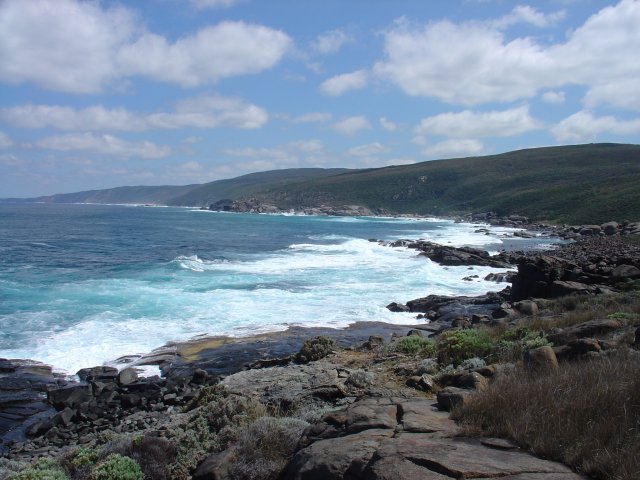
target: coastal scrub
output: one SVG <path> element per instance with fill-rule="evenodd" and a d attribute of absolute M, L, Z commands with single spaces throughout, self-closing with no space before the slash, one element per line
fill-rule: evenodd
<path fill-rule="evenodd" d="M 539 456 L 564 463 L 579 471 L 599 479 L 631 480 L 640 478 L 640 405 L 640 353 L 630 351 L 597 359 L 562 364 L 558 371 L 549 371 L 544 374 L 531 374 L 519 369 L 496 380 L 486 390 L 478 392 L 460 408 L 454 410 L 453 416 L 467 431 L 494 436 L 507 437 Z"/>

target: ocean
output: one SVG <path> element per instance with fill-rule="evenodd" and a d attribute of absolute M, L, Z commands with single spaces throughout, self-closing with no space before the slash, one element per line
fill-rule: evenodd
<path fill-rule="evenodd" d="M 479 267 L 442 267 L 408 249 L 383 246 L 368 239 L 421 238 L 455 246 L 474 245 L 496 252 L 503 248 L 526 248 L 539 241 L 507 238 L 513 229 L 492 227 L 490 235 L 478 231 L 479 225 L 432 219 L 235 214 L 180 208 L 102 205 L 24 204 L 0 206 L 0 357 L 35 359 L 71 374 L 84 367 L 113 363 L 120 356 L 145 353 L 170 341 L 185 340 L 202 335 L 246 336 L 260 332 L 285 330 L 290 325 L 343 327 L 360 320 L 415 324 L 415 314 L 389 312 L 384 306 L 393 301 L 402 302 L 430 294 L 475 295 L 504 287 L 481 279 L 497 269 Z M 477 281 L 461 281 L 468 275 L 479 275 Z"/>

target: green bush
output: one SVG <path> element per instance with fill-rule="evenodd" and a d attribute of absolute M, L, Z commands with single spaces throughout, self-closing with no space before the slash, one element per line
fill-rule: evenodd
<path fill-rule="evenodd" d="M 548 340 L 542 331 L 532 330 L 527 326 L 521 326 L 514 329 L 507 330 L 502 334 L 502 338 L 498 341 L 495 350 L 496 355 L 498 360 L 502 362 L 516 362 L 520 360 L 525 352 L 540 347 L 553 345 Z"/>
<path fill-rule="evenodd" d="M 68 480 L 67 476 L 60 465 L 55 461 L 51 459 L 39 459 L 35 464 L 21 471 L 16 475 L 10 478 L 14 480 Z"/>
<path fill-rule="evenodd" d="M 140 467 L 133 459 L 117 454 L 111 454 L 101 463 L 96 466 L 92 472 L 92 480 L 144 480 L 144 476 Z"/>
<path fill-rule="evenodd" d="M 425 357 L 432 357 L 436 355 L 437 351 L 436 344 L 433 340 L 413 335 L 412 336 L 408 336 L 395 340 L 390 346 L 391 351 L 414 355 L 418 354 Z"/>
<path fill-rule="evenodd" d="M 465 360 L 475 357 L 486 358 L 493 352 L 494 346 L 491 338 L 486 331 L 478 329 L 466 329 L 462 330 L 454 330 L 445 332 L 440 336 L 438 344 L 438 358 L 440 363 L 445 365 L 450 364 L 458 365 Z"/>
<path fill-rule="evenodd" d="M 327 356 L 335 346 L 334 341 L 330 338 L 326 336 L 319 336 L 305 341 L 299 352 L 296 354 L 296 361 L 300 363 L 306 363 L 319 360 Z"/>

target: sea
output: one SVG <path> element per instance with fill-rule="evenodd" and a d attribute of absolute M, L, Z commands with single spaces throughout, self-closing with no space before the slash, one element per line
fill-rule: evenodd
<path fill-rule="evenodd" d="M 358 321 L 381 321 L 399 324 L 417 324 L 415 314 L 390 312 L 385 305 L 433 294 L 476 295 L 505 287 L 482 279 L 489 273 L 502 270 L 482 267 L 442 267 L 409 249 L 389 247 L 369 240 L 424 239 L 454 246 L 475 245 L 496 253 L 503 249 L 528 249 L 551 240 L 512 238 L 513 229 L 427 218 L 348 217 L 220 213 L 186 208 L 74 204 L 0 204 L 0 357 L 30 359 L 53 365 L 57 371 L 73 374 L 80 368 L 113 363 L 122 356 L 147 353 L 171 341 L 182 341 L 205 335 L 246 336 L 262 332 L 281 331 L 293 325 L 343 327 Z M 470 282 L 462 279 L 477 274 Z"/>

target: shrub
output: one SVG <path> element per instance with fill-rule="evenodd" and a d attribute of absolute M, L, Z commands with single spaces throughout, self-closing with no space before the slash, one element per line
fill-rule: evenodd
<path fill-rule="evenodd" d="M 502 337 L 498 342 L 496 346 L 496 355 L 498 360 L 504 362 L 516 362 L 520 360 L 525 351 L 544 346 L 552 346 L 542 331 L 531 330 L 527 325 L 504 331 Z"/>
<path fill-rule="evenodd" d="M 417 372 L 420 376 L 425 373 L 432 375 L 436 374 L 439 370 L 439 365 L 436 359 L 432 358 L 427 358 L 420 361 L 417 366 Z"/>
<path fill-rule="evenodd" d="M 300 363 L 306 363 L 319 360 L 327 356 L 335 346 L 334 341 L 326 336 L 319 336 L 305 341 L 299 352 L 296 355 L 296 361 Z"/>
<path fill-rule="evenodd" d="M 176 447 L 172 442 L 164 438 L 148 436 L 143 436 L 135 439 L 132 446 L 132 452 L 130 456 L 139 464 L 145 478 L 156 480 L 164 480 L 168 478 L 168 465 L 175 461 L 176 455 Z"/>
<path fill-rule="evenodd" d="M 243 428 L 240 433 L 236 445 L 236 458 L 230 470 L 230 478 L 241 480 L 273 480 L 277 479 L 295 450 L 301 436 L 308 423 L 298 419 L 288 418 L 262 417 Z"/>
<path fill-rule="evenodd" d="M 475 393 L 470 402 L 453 411 L 453 416 L 469 431 L 481 430 L 483 434 L 507 437 L 540 456 L 563 462 L 584 473 L 603 479 L 630 480 L 639 478 L 640 466 L 640 395 L 640 355 L 628 352 L 592 360 L 562 364 L 559 370 L 541 375 L 530 374 L 520 369 L 496 379 L 488 389 Z"/>
<path fill-rule="evenodd" d="M 433 340 L 413 335 L 400 338 L 394 341 L 390 346 L 391 351 L 394 351 L 412 355 L 420 354 L 421 356 L 430 357 L 435 356 L 437 351 L 436 344 Z"/>
<path fill-rule="evenodd" d="M 21 471 L 11 478 L 14 480 L 68 480 L 67 476 L 60 465 L 55 461 L 51 459 L 39 459 L 35 464 Z"/>
<path fill-rule="evenodd" d="M 347 380 L 347 383 L 357 388 L 364 388 L 371 385 L 373 382 L 375 377 L 373 373 L 363 370 L 358 369 L 351 373 Z"/>
<path fill-rule="evenodd" d="M 140 467 L 134 459 L 117 454 L 111 454 L 101 463 L 96 466 L 92 472 L 92 480 L 144 480 L 144 476 Z"/>
<path fill-rule="evenodd" d="M 473 357 L 468 359 L 467 359 L 462 362 L 459 367 L 462 370 L 471 370 L 481 368 L 486 366 L 486 362 L 482 359 L 477 357 Z"/>
<path fill-rule="evenodd" d="M 474 357 L 485 358 L 491 354 L 494 346 L 491 338 L 486 331 L 478 329 L 459 330 L 447 331 L 440 336 L 438 346 L 438 358 L 441 364 L 447 364 L 452 363 L 457 366 L 463 361 Z"/>

